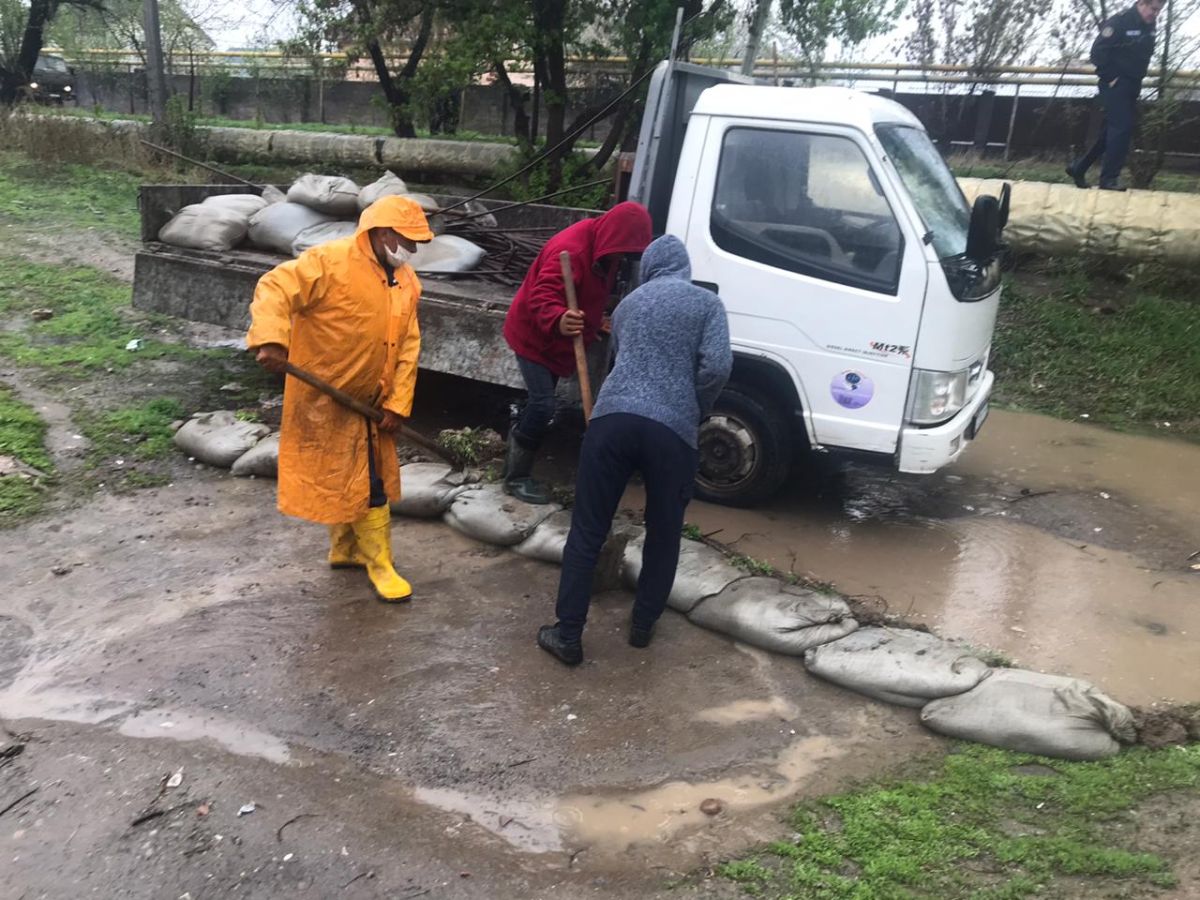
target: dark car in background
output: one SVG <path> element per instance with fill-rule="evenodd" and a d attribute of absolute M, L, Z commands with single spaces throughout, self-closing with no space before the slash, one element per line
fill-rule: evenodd
<path fill-rule="evenodd" d="M 38 57 L 31 78 L 24 91 L 28 100 L 35 102 L 61 104 L 75 101 L 75 72 L 62 57 L 43 54 Z"/>

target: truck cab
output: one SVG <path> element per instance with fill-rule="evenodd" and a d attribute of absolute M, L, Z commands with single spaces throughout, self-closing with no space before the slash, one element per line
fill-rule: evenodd
<path fill-rule="evenodd" d="M 999 233 L 1005 213 L 993 197 L 973 211 L 919 121 L 900 105 L 880 96 L 838 87 L 782 88 L 741 83 L 726 74 L 678 62 L 655 73 L 629 195 L 650 207 L 657 231 L 677 235 L 689 249 L 694 281 L 718 293 L 727 309 L 736 365 L 729 385 L 701 429 L 698 496 L 735 505 L 752 505 L 772 495 L 786 479 L 797 451 L 806 447 L 863 453 L 904 472 L 933 473 L 959 456 L 984 422 L 993 376 L 986 366 L 999 300 Z"/>

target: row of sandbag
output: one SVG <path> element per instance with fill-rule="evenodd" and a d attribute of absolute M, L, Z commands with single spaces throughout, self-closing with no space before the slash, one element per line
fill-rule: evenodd
<path fill-rule="evenodd" d="M 844 599 L 765 577 L 751 577 L 730 564 L 722 552 L 703 544 L 684 540 L 676 580 L 667 604 L 694 623 L 765 650 L 803 658 L 806 668 L 816 676 L 879 700 L 921 709 L 920 720 L 934 732 L 1018 751 L 1086 761 L 1113 755 L 1137 738 L 1130 711 L 1085 681 L 1019 669 L 990 667 L 967 649 L 919 630 L 885 627 L 860 627 Z M 442 517 L 453 529 L 490 544 L 510 547 L 528 557 L 560 564 L 571 515 L 555 506 L 531 507 L 504 494 L 498 486 L 463 485 L 443 464 L 412 464 L 402 467 L 402 499 L 392 507 L 396 514 L 417 517 Z M 644 530 L 624 547 L 623 581 L 632 590 L 640 573 Z"/>
<path fill-rule="evenodd" d="M 159 241 L 171 245 L 214 252 L 226 252 L 246 241 L 254 248 L 295 257 L 314 246 L 355 234 L 359 214 L 382 196 L 404 196 L 418 203 L 429 216 L 439 208 L 434 198 L 409 191 L 404 181 L 390 171 L 372 184 L 362 188 L 347 177 L 304 174 L 291 185 L 286 195 L 269 185 L 260 194 L 220 194 L 183 208 L 159 231 Z M 455 235 L 440 235 L 428 244 L 420 245 L 411 262 L 415 270 L 428 273 L 469 271 L 477 266 L 486 253 L 477 245 Z"/>

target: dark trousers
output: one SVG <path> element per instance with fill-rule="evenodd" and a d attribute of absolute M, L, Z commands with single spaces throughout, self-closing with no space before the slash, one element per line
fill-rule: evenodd
<path fill-rule="evenodd" d="M 1101 185 L 1111 185 L 1117 182 L 1128 155 L 1133 134 L 1139 91 L 1136 85 L 1121 78 L 1113 88 L 1106 84 L 1100 86 L 1099 100 L 1104 110 L 1104 118 L 1098 138 L 1089 150 L 1073 164 L 1072 169 L 1083 175 L 1095 162 L 1103 156 L 1100 178 Z"/>
<path fill-rule="evenodd" d="M 671 430 L 657 421 L 629 414 L 610 414 L 591 420 L 581 450 L 571 528 L 565 548 L 556 608 L 559 630 L 565 641 L 579 640 L 587 618 L 594 569 L 630 475 L 637 471 L 643 475 L 646 495 L 646 539 L 632 617 L 635 626 L 649 628 L 661 617 L 675 578 L 685 511 L 692 494 L 699 454 Z"/>
<path fill-rule="evenodd" d="M 386 505 L 388 501 L 382 480 L 378 473 L 372 437 L 372 426 L 369 420 L 366 420 L 366 434 L 367 440 L 369 475 L 369 507 L 373 508 Z"/>
<path fill-rule="evenodd" d="M 516 437 L 519 443 L 528 450 L 537 450 L 548 431 L 556 409 L 556 390 L 558 377 L 543 365 L 517 355 L 516 360 L 527 390 L 527 400 L 514 427 Z"/>

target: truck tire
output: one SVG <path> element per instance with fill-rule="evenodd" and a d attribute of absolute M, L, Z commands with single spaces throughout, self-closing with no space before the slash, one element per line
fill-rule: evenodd
<path fill-rule="evenodd" d="M 735 507 L 753 506 L 774 494 L 788 476 L 792 458 L 790 431 L 785 415 L 775 404 L 761 399 L 736 383 L 726 388 L 719 397 L 711 414 L 701 423 L 698 444 L 700 460 L 696 481 L 696 496 L 707 501 Z"/>

